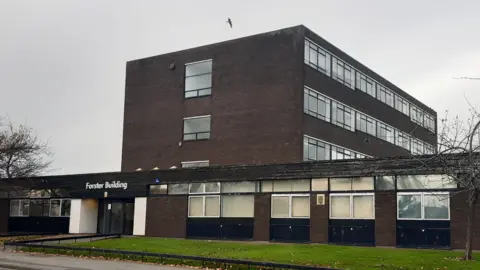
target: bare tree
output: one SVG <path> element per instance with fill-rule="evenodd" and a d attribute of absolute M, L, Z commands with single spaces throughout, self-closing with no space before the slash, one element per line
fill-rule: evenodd
<path fill-rule="evenodd" d="M 14 125 L 10 120 L 5 120 L 3 125 L 0 125 L 0 178 L 5 178 L 26 177 L 40 174 L 46 171 L 49 167 L 51 163 L 50 156 L 51 154 L 48 149 L 48 143 L 40 140 L 37 136 L 34 130 L 24 125 Z"/>

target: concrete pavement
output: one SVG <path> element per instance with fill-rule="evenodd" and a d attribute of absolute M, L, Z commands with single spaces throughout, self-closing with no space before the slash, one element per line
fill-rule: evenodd
<path fill-rule="evenodd" d="M 0 252 L 0 270 L 80 270 L 129 270 L 133 269 L 138 270 L 173 270 L 192 269 L 190 268 L 185 268 L 159 265 L 136 263 L 117 261 L 113 261 L 73 257 L 63 256 L 24 253 L 6 252 Z"/>

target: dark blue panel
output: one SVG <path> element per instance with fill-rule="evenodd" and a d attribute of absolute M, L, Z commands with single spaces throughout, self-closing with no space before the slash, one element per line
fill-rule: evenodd
<path fill-rule="evenodd" d="M 249 240 L 253 239 L 253 232 L 254 228 L 253 224 L 254 220 L 253 218 L 189 218 L 187 222 L 187 237 L 191 238 L 214 239 L 237 240 Z"/>
<path fill-rule="evenodd" d="M 355 245 L 364 245 L 368 246 L 375 245 L 375 220 L 329 220 L 329 242 L 334 244 Z"/>
<path fill-rule="evenodd" d="M 8 221 L 8 228 L 9 232 L 34 232 L 69 233 L 69 217 L 10 217 Z"/>
<path fill-rule="evenodd" d="M 272 241 L 293 242 L 310 242 L 310 219 L 291 219 L 270 219 L 270 238 Z"/>
<path fill-rule="evenodd" d="M 450 221 L 430 221 L 401 220 L 397 220 L 397 244 L 399 247 L 420 248 L 450 248 Z"/>

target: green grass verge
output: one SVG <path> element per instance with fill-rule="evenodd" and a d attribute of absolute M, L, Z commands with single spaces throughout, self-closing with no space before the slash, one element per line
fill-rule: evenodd
<path fill-rule="evenodd" d="M 250 243 L 191 240 L 132 237 L 71 244 L 75 246 L 150 252 L 224 258 L 232 258 L 259 261 L 264 261 L 293 264 L 312 265 L 345 269 L 480 269 L 480 261 L 462 261 L 457 258 L 461 257 L 461 252 L 433 250 L 417 250 L 382 248 L 355 247 L 314 244 L 274 244 Z M 178 260 L 168 260 L 161 263 L 199 266 L 199 262 L 182 262 Z M 155 258 L 146 258 L 150 262 L 160 262 Z M 108 257 L 122 258 L 122 255 L 108 255 Z M 141 260 L 141 258 L 129 257 L 130 260 Z M 104 256 L 104 254 L 91 254 L 95 256 Z M 57 253 L 53 249 L 50 253 Z"/>

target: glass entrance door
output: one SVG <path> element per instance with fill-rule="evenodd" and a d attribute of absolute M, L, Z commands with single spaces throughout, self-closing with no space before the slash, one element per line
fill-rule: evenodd
<path fill-rule="evenodd" d="M 114 233 L 118 233 L 122 234 L 129 235 L 133 234 L 134 205 L 133 200 L 101 200 L 99 203 L 99 211 L 98 232 L 105 234 Z"/>

